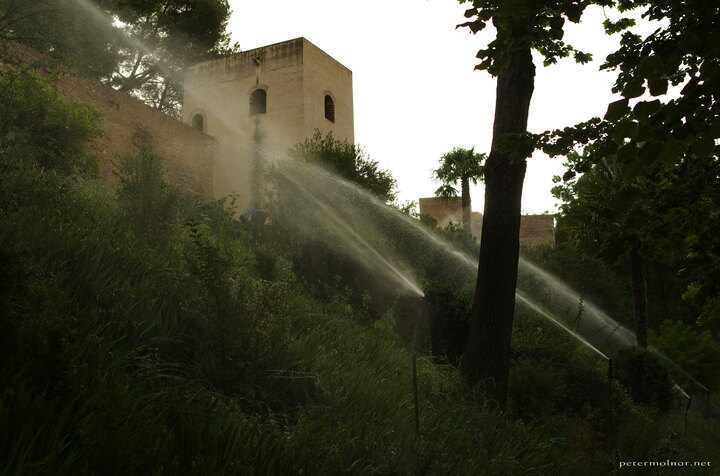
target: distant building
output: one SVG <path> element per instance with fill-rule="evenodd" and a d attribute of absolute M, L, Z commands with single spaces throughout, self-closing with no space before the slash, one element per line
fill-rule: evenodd
<path fill-rule="evenodd" d="M 521 245 L 530 246 L 541 244 L 555 244 L 555 231 L 553 215 L 543 214 L 545 215 L 521 215 L 520 238 Z M 462 225 L 462 216 L 461 197 L 447 198 L 432 197 L 430 198 L 419 198 L 420 213 L 428 215 L 435 219 L 440 227 L 444 227 L 451 223 Z M 471 219 L 471 233 L 477 240 L 481 239 L 483 215 L 478 212 L 472 212 Z"/>

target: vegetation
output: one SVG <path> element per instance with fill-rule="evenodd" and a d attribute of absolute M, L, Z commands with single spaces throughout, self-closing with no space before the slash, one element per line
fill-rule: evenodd
<path fill-rule="evenodd" d="M 591 57 L 562 42 L 564 19 L 577 23 L 589 2 L 574 3 L 562 1 L 543 2 L 475 0 L 465 14 L 470 20 L 461 25 L 475 33 L 484 29 L 489 21 L 496 27 L 496 39 L 476 55 L 482 61 L 476 67 L 498 78 L 492 143 L 490 153 L 485 165 L 485 203 L 478 275 L 469 337 L 462 363 L 463 372 L 471 385 L 482 385 L 488 394 L 501 408 L 505 406 L 519 254 L 519 236 L 522 190 L 526 168 L 526 158 L 532 154 L 534 142 L 526 130 L 530 104 L 534 88 L 535 67 L 532 57 L 533 49 L 543 56 L 546 66 L 572 54 L 577 62 L 586 63 Z M 610 5 L 612 1 L 596 1 L 602 5 Z"/>
<path fill-rule="evenodd" d="M 455 148 L 443 155 L 440 160 L 440 166 L 433 171 L 433 178 L 444 184 L 435 191 L 436 196 L 447 198 L 457 196 L 457 191 L 452 185 L 459 181 L 461 185 L 461 197 L 463 225 L 464 229 L 470 231 L 471 227 L 471 215 L 472 209 L 470 193 L 470 182 L 476 184 L 478 180 L 482 180 L 484 175 L 484 168 L 482 164 L 487 157 L 486 154 L 475 153 L 473 148 L 469 149 Z"/>
<path fill-rule="evenodd" d="M 715 397 L 698 391 L 720 389 L 720 355 L 712 313 L 717 303 L 717 156 L 696 156 L 628 183 L 617 180 L 608 143 L 601 141 L 568 159 L 589 164 L 602 152 L 606 160 L 586 169 L 586 175 L 557 189 L 565 199 L 559 246 L 525 250 L 525 256 L 572 283 L 587 297 L 611 308 L 625 323 L 632 319 L 626 236 L 609 239 L 617 222 L 632 230 L 646 261 L 649 343 L 680 365 L 676 368 L 647 350 L 625 350 L 615 360 L 614 379 L 608 378 L 608 363 L 529 309 L 514 309 L 506 358 L 505 411 L 497 411 L 498 393 L 476 392 L 461 369 L 476 325 L 475 277 L 456 257 L 479 252 L 477 243 L 459 226 L 441 230 L 406 207 L 404 216 L 385 203 L 394 199 L 394 179 L 358 148 L 319 133 L 291 151 L 319 182 L 299 182 L 293 171 L 272 170 L 275 187 L 269 221 L 236 220 L 232 201 L 209 201 L 183 192 L 164 181 L 163 159 L 146 146 L 116 160 L 116 189 L 96 182 L 97 163 L 87 142 L 101 133 L 97 109 L 58 97 L 51 82 L 21 68 L 2 71 L 0 81 L 0 304 L 0 474 L 383 474 L 602 475 L 618 470 L 618 461 L 710 461 L 716 474 L 720 447 Z M 374 234 L 394 265 L 412 263 L 423 296 L 402 294 L 366 263 L 371 255 L 364 247 L 351 259 L 309 219 L 314 213 L 327 219 L 334 213 L 326 197 L 356 203 L 365 238 Z M 613 207 L 590 227 L 581 227 L 574 218 L 592 216 L 598 205 L 592 181 L 602 182 Z M 418 352 L 420 435 L 415 434 L 410 352 Z M 532 41 L 552 58 L 572 51 L 532 30 Z M 491 50 L 489 68 L 523 60 L 524 53 Z M 538 27 L 558 37 L 558 21 L 554 15 Z M 333 195 L 322 195 L 330 188 L 315 164 L 331 170 Z M 451 244 L 451 252 L 418 239 L 420 235 Z M 562 14 L 571 20 L 580 17 L 573 4 L 564 4 Z M 510 154 L 500 151 L 493 163 L 502 170 Z M 506 34 L 514 22 L 500 23 L 499 38 Z M 665 474 L 687 474 L 687 468 L 666 468 Z"/>
<path fill-rule="evenodd" d="M 700 38 L 714 38 L 719 35 L 718 7 L 700 2 L 625 1 L 600 0 L 592 2 L 473 2 L 465 15 L 470 20 L 463 24 L 473 32 L 482 31 L 491 20 L 497 30 L 497 38 L 477 54 L 482 61 L 477 67 L 499 77 L 493 145 L 486 167 L 486 205 L 484 226 L 491 234 L 483 232 L 484 240 L 473 321 L 464 367 L 470 382 L 491 381 L 491 392 L 502 405 L 512 318 L 512 290 L 515 280 L 517 220 L 524 172 L 524 160 L 536 146 L 552 155 L 564 155 L 571 158 L 565 180 L 587 172 L 604 160 L 614 160 L 624 179 L 629 182 L 641 174 L 654 185 L 670 179 L 678 169 L 693 169 L 696 163 L 716 169 L 716 139 L 720 137 L 720 114 L 715 99 L 719 68 L 717 43 L 710 44 Z M 608 35 L 622 32 L 619 49 L 608 57 L 601 69 L 618 70 L 613 92 L 622 94 L 622 98 L 610 104 L 603 120 L 595 118 L 573 127 L 537 135 L 526 134 L 527 112 L 532 91 L 534 71 L 530 50 L 535 49 L 544 57 L 546 66 L 565 56 L 573 55 L 578 62 L 585 62 L 591 57 L 562 42 L 564 20 L 578 22 L 589 4 L 616 8 L 621 12 L 643 7 L 642 17 L 665 22 L 663 26 L 645 39 L 627 30 L 635 25 L 633 19 L 606 20 L 603 24 Z M 626 250 L 631 256 L 639 345 L 646 346 L 643 260 L 647 259 L 647 243 L 632 238 Z M 702 319 L 707 319 L 717 307 L 717 280 L 706 268 L 698 272 L 707 280 L 688 285 L 687 296 L 706 307 Z M 689 207 L 662 208 L 666 220 L 674 212 L 678 218 Z M 703 254 L 709 263 L 716 263 L 707 246 L 712 239 L 704 236 Z M 669 85 L 683 87 L 677 96 L 666 97 Z M 698 200 L 705 204 L 714 202 L 714 191 Z M 590 145 L 580 156 L 571 155 L 579 145 Z M 716 184 L 717 174 L 712 172 L 705 177 Z M 673 225 L 684 226 L 689 222 L 679 219 Z M 715 221 L 703 212 L 706 224 Z M 646 92 L 657 99 L 643 97 Z"/>
<path fill-rule="evenodd" d="M 230 46 L 226 26 L 231 12 L 227 0 L 162 0 L 144 1 L 112 0 L 96 2 L 87 0 L 0 0 L 0 39 L 20 42 L 52 57 L 81 74 L 107 83 L 144 101 L 148 104 L 173 116 L 179 116 L 182 90 L 182 70 L 187 65 L 238 50 L 238 45 Z"/>
<path fill-rule="evenodd" d="M 296 145 L 288 151 L 288 155 L 295 160 L 307 161 L 328 169 L 339 176 L 364 188 L 386 202 L 391 202 L 397 197 L 396 182 L 390 172 L 381 170 L 377 161 L 371 159 L 359 146 L 334 138 L 331 131 L 324 136 L 321 131 L 316 130 L 312 137 L 307 138 L 304 142 Z"/>

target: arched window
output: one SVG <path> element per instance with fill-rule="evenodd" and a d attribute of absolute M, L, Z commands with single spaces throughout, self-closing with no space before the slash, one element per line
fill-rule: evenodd
<path fill-rule="evenodd" d="M 335 122 L 335 107 L 333 98 L 329 95 L 325 95 L 324 105 L 325 107 L 325 118 L 331 121 L 331 122 Z"/>
<path fill-rule="evenodd" d="M 202 114 L 198 113 L 194 115 L 193 115 L 191 123 L 193 128 L 195 128 L 201 131 L 204 131 L 204 119 Z"/>
<path fill-rule="evenodd" d="M 263 89 L 257 89 L 251 94 L 250 99 L 249 113 L 251 117 L 252 116 L 261 114 L 265 114 L 267 111 L 267 92 Z"/>

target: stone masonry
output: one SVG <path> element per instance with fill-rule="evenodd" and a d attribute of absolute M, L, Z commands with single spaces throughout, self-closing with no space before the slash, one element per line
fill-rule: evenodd
<path fill-rule="evenodd" d="M 213 161 L 213 196 L 219 197 L 232 193 L 238 194 L 241 206 L 248 203 L 259 207 L 257 191 L 260 187 L 262 163 L 284 157 L 287 149 L 313 135 L 314 131 L 331 132 L 336 139 L 354 142 L 352 72 L 303 37 L 288 41 L 197 64 L 186 70 L 183 122 L 202 126 L 203 131 L 217 140 L 219 151 Z"/>
<path fill-rule="evenodd" d="M 520 244 L 526 246 L 533 246 L 541 244 L 555 244 L 555 232 L 553 215 L 545 215 L 521 215 L 520 236 Z M 449 199 L 433 197 L 429 198 L 419 198 L 420 213 L 431 216 L 438 222 L 438 226 L 444 227 L 451 223 L 462 224 L 462 218 L 461 197 L 455 197 Z M 471 233 L 478 241 L 482 233 L 482 214 L 478 212 L 472 212 L 471 221 Z"/>
<path fill-rule="evenodd" d="M 288 148 L 312 135 L 316 129 L 324 133 L 332 131 L 335 138 L 354 142 L 352 72 L 304 38 L 299 38 L 191 66 L 186 70 L 183 121 L 179 121 L 125 94 L 93 81 L 75 77 L 48 58 L 33 50 L 17 45 L 13 48 L 29 63 L 37 63 L 39 71 L 59 70 L 57 88 L 62 95 L 80 101 L 92 103 L 102 111 L 105 134 L 90 145 L 100 160 L 103 181 L 114 182 L 113 170 L 117 155 L 129 154 L 145 143 L 165 159 L 166 179 L 184 190 L 200 194 L 208 198 L 219 198 L 234 193 L 240 210 L 249 205 L 259 205 L 254 201 L 260 177 L 259 163 L 284 156 Z M 250 96 L 259 88 L 266 94 L 266 109 L 260 114 L 250 114 Z"/>
<path fill-rule="evenodd" d="M 58 70 L 57 89 L 65 97 L 94 104 L 103 114 L 104 135 L 91 143 L 91 149 L 100 159 L 102 179 L 110 184 L 116 180 L 113 171 L 118 156 L 131 153 L 144 143 L 150 145 L 154 151 L 166 159 L 165 165 L 167 180 L 184 190 L 210 197 L 212 193 L 212 164 L 216 148 L 216 141 L 211 137 L 125 94 L 91 80 L 75 77 L 48 58 L 30 49 L 14 44 L 14 50 L 22 56 L 25 62 L 37 64 L 40 72 L 48 72 L 52 68 Z"/>

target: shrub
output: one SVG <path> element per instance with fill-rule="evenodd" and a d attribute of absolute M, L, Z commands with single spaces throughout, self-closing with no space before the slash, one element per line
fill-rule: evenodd
<path fill-rule="evenodd" d="M 395 190 L 396 182 L 391 173 L 380 169 L 378 162 L 370 159 L 360 147 L 350 143 L 336 139 L 329 133 L 324 136 L 319 130 L 315 130 L 314 135 L 303 142 L 292 147 L 288 152 L 289 156 L 295 159 L 308 161 L 326 168 L 345 179 L 358 184 L 388 203 L 393 200 L 397 194 Z"/>
<path fill-rule="evenodd" d="M 163 159 L 148 146 L 143 145 L 133 153 L 118 158 L 115 174 L 119 182 L 118 195 L 128 218 L 139 232 L 157 240 L 162 236 L 167 234 L 168 227 L 176 222 L 179 206 L 180 193 L 176 188 L 166 183 L 164 179 Z"/>
<path fill-rule="evenodd" d="M 103 133 L 100 125 L 101 113 L 94 105 L 82 103 L 60 97 L 51 81 L 28 69 L 7 69 L 0 72 L 0 158 L 5 166 L 30 161 L 36 162 L 43 167 L 58 170 L 65 173 L 76 171 L 93 175 L 99 171 L 97 160 L 91 153 L 88 144 L 89 139 L 98 137 Z"/>
<path fill-rule="evenodd" d="M 647 350 L 635 348 L 628 348 L 621 351 L 614 361 L 614 378 L 629 391 L 635 402 L 645 405 L 651 405 L 664 412 L 669 410 L 672 402 L 672 382 L 667 371 L 659 362 L 656 356 Z"/>
<path fill-rule="evenodd" d="M 425 289 L 425 300 L 427 304 L 431 334 L 431 348 L 434 356 L 446 358 L 451 363 L 456 364 L 465 350 L 465 346 L 470 324 L 470 315 L 472 303 L 472 286 L 458 287 L 458 283 L 447 280 L 436 280 L 427 282 Z"/>
<path fill-rule="evenodd" d="M 665 320 L 661 325 L 658 333 L 652 335 L 654 342 L 660 350 L 685 371 L 689 373 L 693 378 L 698 380 L 711 391 L 717 391 L 720 387 L 720 347 L 713 339 L 710 331 L 700 332 L 680 321 Z M 684 384 L 693 385 L 686 375 L 681 374 L 673 376 Z"/>

